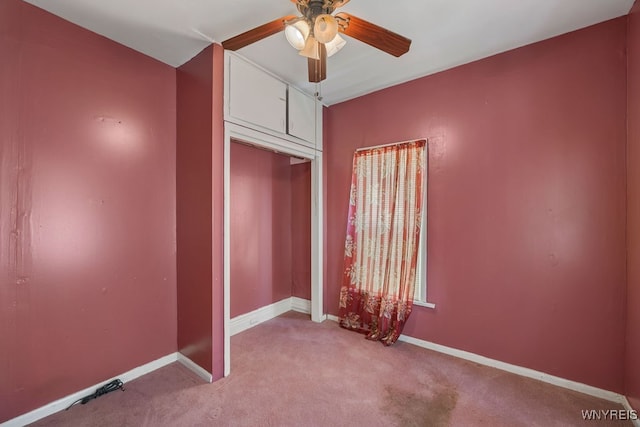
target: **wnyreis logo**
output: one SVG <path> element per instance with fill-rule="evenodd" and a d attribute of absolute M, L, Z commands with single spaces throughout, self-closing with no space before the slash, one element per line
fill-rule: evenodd
<path fill-rule="evenodd" d="M 636 410 L 619 410 L 582 410 L 582 414 L 583 420 L 638 420 L 638 414 Z"/>

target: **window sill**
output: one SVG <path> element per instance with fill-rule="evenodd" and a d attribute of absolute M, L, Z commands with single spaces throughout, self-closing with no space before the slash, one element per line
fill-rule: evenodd
<path fill-rule="evenodd" d="M 433 309 L 435 309 L 435 304 L 427 302 L 415 300 L 413 301 L 413 305 L 418 306 L 425 307 Z"/>

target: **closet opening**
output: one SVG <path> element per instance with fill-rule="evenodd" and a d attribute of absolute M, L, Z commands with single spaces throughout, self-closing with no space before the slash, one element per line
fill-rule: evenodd
<path fill-rule="evenodd" d="M 231 372 L 230 337 L 257 324 L 290 310 L 301 311 L 310 315 L 311 321 L 323 321 L 321 256 L 320 179 L 322 152 L 229 123 L 225 123 L 225 175 L 224 300 L 225 311 L 224 322 L 225 349 L 224 356 L 225 376 Z"/>

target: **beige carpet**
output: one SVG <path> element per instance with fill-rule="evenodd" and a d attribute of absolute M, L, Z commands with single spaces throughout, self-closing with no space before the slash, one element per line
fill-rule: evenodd
<path fill-rule="evenodd" d="M 561 388 L 399 342 L 389 348 L 366 340 L 361 335 L 339 328 L 335 322 L 312 323 L 308 316 L 291 312 L 232 337 L 232 375 L 212 384 L 206 384 L 177 362 L 124 385 L 126 392 L 116 391 L 82 406 L 77 406 L 39 421 L 36 426 L 574 426 L 632 425 L 629 421 L 583 421 L 581 410 L 624 409 L 619 405 Z"/>

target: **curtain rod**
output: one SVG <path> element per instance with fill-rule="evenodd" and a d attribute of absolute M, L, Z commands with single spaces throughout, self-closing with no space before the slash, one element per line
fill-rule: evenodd
<path fill-rule="evenodd" d="M 374 149 L 387 147 L 411 142 L 416 142 L 424 140 L 426 144 L 427 142 L 428 144 L 428 138 L 418 138 L 416 139 L 411 139 L 403 141 L 385 144 L 375 146 L 365 147 L 359 148 L 354 151 L 358 152 L 361 151 Z"/>

